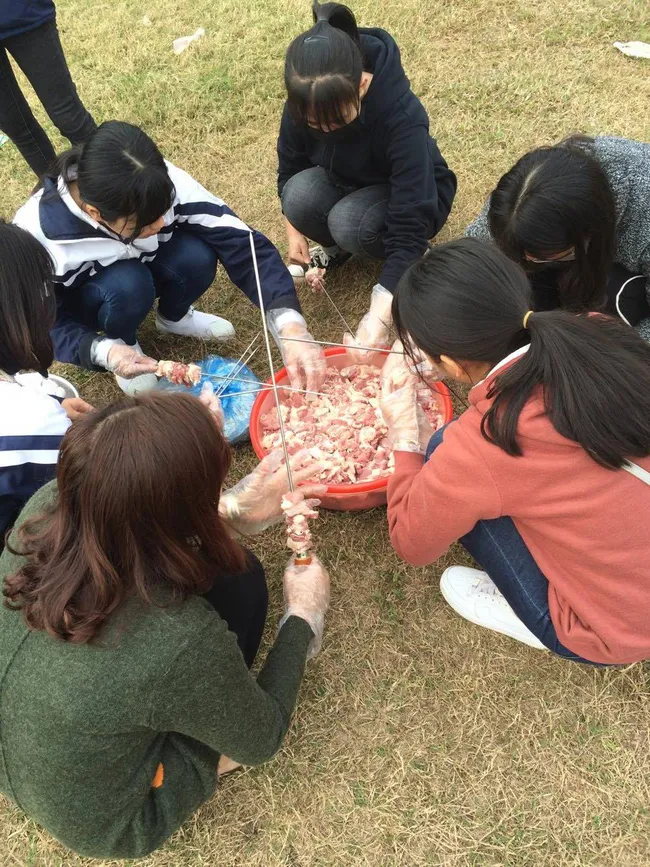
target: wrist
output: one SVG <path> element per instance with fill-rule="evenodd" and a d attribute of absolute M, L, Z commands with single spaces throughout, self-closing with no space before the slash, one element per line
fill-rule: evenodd
<path fill-rule="evenodd" d="M 97 337 L 92 342 L 90 350 L 90 359 L 93 364 L 108 370 L 108 356 L 112 348 L 117 345 L 123 346 L 127 344 L 121 339 L 114 339 L 103 337 Z"/>
<path fill-rule="evenodd" d="M 415 438 L 408 436 L 398 436 L 394 441 L 392 446 L 393 452 L 402 451 L 423 455 L 425 454 L 425 448 L 423 448 L 417 437 Z"/>

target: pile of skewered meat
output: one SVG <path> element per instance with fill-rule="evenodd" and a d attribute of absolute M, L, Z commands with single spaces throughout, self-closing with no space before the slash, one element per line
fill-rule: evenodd
<path fill-rule="evenodd" d="M 390 475 L 395 466 L 387 430 L 379 406 L 381 390 L 379 368 L 368 365 L 354 365 L 343 369 L 328 368 L 325 380 L 320 390 L 323 394 L 308 401 L 302 394 L 293 393 L 282 405 L 282 416 L 289 453 L 306 448 L 322 467 L 318 480 L 331 485 L 371 481 Z M 423 385 L 418 391 L 418 402 L 434 430 L 441 426 L 443 419 L 434 391 Z M 277 411 L 275 407 L 261 417 L 263 449 L 270 450 L 281 444 Z"/>
<path fill-rule="evenodd" d="M 318 513 L 312 507 L 308 501 L 288 495 L 282 498 L 281 506 L 286 518 L 287 532 L 287 547 L 298 556 L 305 555 L 309 552 L 312 542 L 312 536 L 308 521 L 318 517 Z"/>
<path fill-rule="evenodd" d="M 185 364 L 178 362 L 164 360 L 166 361 L 159 361 L 156 372 L 156 376 L 160 378 L 165 378 L 174 384 L 190 387 L 199 384 L 201 377 L 201 370 L 199 366 L 195 364 Z"/>

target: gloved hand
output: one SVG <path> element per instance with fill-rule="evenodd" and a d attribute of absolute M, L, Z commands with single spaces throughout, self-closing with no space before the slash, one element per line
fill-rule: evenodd
<path fill-rule="evenodd" d="M 287 369 L 291 387 L 316 392 L 320 389 L 325 377 L 326 363 L 322 346 L 313 343 L 284 340 L 281 338 L 288 337 L 309 341 L 313 339 L 306 327 L 297 322 L 289 322 L 279 330 L 279 342 L 284 363 Z M 306 393 L 306 399 L 309 400 L 310 395 Z"/>
<path fill-rule="evenodd" d="M 157 362 L 150 357 L 142 355 L 133 347 L 127 345 L 121 340 L 111 340 L 112 344 L 105 356 L 105 362 L 101 365 L 111 372 L 126 379 L 131 379 L 142 374 L 155 373 L 157 369 Z M 100 349 L 107 339 L 101 341 L 97 349 L 97 356 L 102 356 Z"/>
<path fill-rule="evenodd" d="M 213 416 L 219 430 L 223 431 L 225 418 L 222 406 L 219 397 L 215 395 L 213 383 L 207 380 L 203 385 L 200 392 L 199 399 L 206 407 Z"/>
<path fill-rule="evenodd" d="M 420 442 L 420 425 L 418 419 L 417 390 L 417 379 L 415 375 L 407 371 L 405 379 L 403 371 L 397 371 L 395 376 L 382 378 L 382 396 L 380 402 L 380 408 L 385 422 L 389 429 L 389 434 L 395 451 L 408 451 L 421 454 L 425 451 Z"/>
<path fill-rule="evenodd" d="M 61 401 L 61 405 L 69 419 L 73 421 L 79 418 L 86 413 L 94 410 L 93 406 L 80 398 L 67 398 Z"/>
<path fill-rule="evenodd" d="M 365 350 L 355 349 L 355 346 L 363 346 L 378 350 L 386 348 L 390 343 L 392 320 L 391 310 L 393 297 L 392 293 L 379 284 L 375 284 L 372 291 L 369 311 L 363 316 L 354 337 L 348 333 L 344 334 L 343 342 L 348 348 L 348 353 L 356 363 L 368 363 L 371 353 Z"/>
<path fill-rule="evenodd" d="M 282 449 L 276 449 L 264 458 L 254 471 L 221 495 L 218 512 L 240 533 L 250 535 L 258 533 L 283 519 L 284 515 L 281 506 L 282 497 L 289 491 L 288 478 Z M 301 491 L 306 498 L 316 497 L 326 492 L 328 486 L 318 483 L 301 484 L 315 477 L 319 470 L 319 465 L 309 454 L 307 450 L 303 450 L 290 457 L 290 465 L 295 486 L 301 485 Z M 321 501 L 317 501 L 311 505 L 318 505 Z"/>
<path fill-rule="evenodd" d="M 307 658 L 310 659 L 318 653 L 321 647 L 325 614 L 329 606 L 330 594 L 330 584 L 329 575 L 318 558 L 312 555 L 312 562 L 306 566 L 297 566 L 292 558 L 285 569 L 283 586 L 284 590 L 285 613 L 279 624 L 279 630 L 290 616 L 297 616 L 307 621 L 315 635 L 309 647 Z"/>

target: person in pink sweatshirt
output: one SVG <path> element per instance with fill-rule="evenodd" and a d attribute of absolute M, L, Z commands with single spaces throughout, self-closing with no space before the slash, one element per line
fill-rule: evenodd
<path fill-rule="evenodd" d="M 382 409 L 394 439 L 395 472 L 388 485 L 388 518 L 391 541 L 398 555 L 414 566 L 430 565 L 458 539 L 485 572 L 455 565 L 443 573 L 440 587 L 447 602 L 464 618 L 538 648 L 546 648 L 568 659 L 595 664 L 625 664 L 650 658 L 650 346 L 633 330 L 603 315 L 576 315 L 560 310 L 531 313 L 531 290 L 524 271 L 488 242 L 464 238 L 436 247 L 408 270 L 398 286 L 392 314 L 407 357 L 417 362 L 428 358 L 443 375 L 471 385 L 468 410 L 428 440 L 417 410 L 414 376 L 405 365 L 391 363 L 383 379 Z"/>

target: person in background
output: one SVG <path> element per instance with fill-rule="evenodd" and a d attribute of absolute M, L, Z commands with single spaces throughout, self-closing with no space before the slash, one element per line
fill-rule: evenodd
<path fill-rule="evenodd" d="M 9 59 L 11 55 L 31 84 L 52 122 L 64 137 L 74 144 L 83 143 L 96 128 L 95 122 L 80 100 L 66 62 L 57 27 L 55 6 L 52 0 L 7 0 L 0 5 L 0 128 L 14 143 L 30 167 L 38 177 L 43 176 L 57 155 L 47 135 L 34 116 L 20 88 Z"/>
<path fill-rule="evenodd" d="M 466 237 L 437 247 L 409 270 L 400 283 L 393 306 L 394 321 L 407 355 L 423 355 L 446 375 L 471 386 L 468 410 L 424 443 L 420 437 L 413 377 L 391 367 L 383 382 L 382 409 L 394 441 L 395 471 L 388 484 L 388 518 L 391 542 L 401 558 L 416 566 L 431 564 L 458 539 L 484 571 L 456 566 L 444 571 L 440 584 L 444 597 L 459 614 L 477 624 L 570 659 L 598 664 L 624 664 L 650 658 L 650 404 L 650 348 L 635 331 L 608 315 L 577 315 L 561 310 L 531 312 L 532 292 L 524 271 L 492 244 Z"/>
<path fill-rule="evenodd" d="M 166 161 L 153 141 L 139 128 L 123 121 L 104 122 L 83 145 L 61 154 L 51 174 L 16 215 L 15 222 L 34 235 L 48 251 L 54 262 L 59 317 L 52 333 L 56 359 L 91 369 L 113 370 L 121 389 L 131 394 L 155 388 L 157 380 L 137 341 L 137 330 L 158 298 L 155 321 L 158 332 L 218 342 L 234 337 L 233 325 L 224 318 L 196 310 L 192 304 L 213 284 L 218 262 L 254 304 L 259 304 L 250 237 L 254 242 L 267 318 L 276 339 L 290 336 L 297 340 L 282 342 L 283 357 L 294 387 L 318 390 L 326 368 L 321 346 L 299 341 L 310 339 L 291 278 L 277 250 L 265 236 L 247 226 L 230 209 L 183 170 Z M 141 365 L 142 375 L 132 378 L 123 372 L 122 365 Z M 111 350 L 121 346 L 120 365 L 110 360 Z"/>
<path fill-rule="evenodd" d="M 57 478 L 29 501 L 0 561 L 5 603 L 0 609 L 0 751 L 0 790 L 67 847 L 94 858 L 139 858 L 160 847 L 216 789 L 219 774 L 243 764 L 255 765 L 267 761 L 278 751 L 287 732 L 307 658 L 319 647 L 329 595 L 329 579 L 319 560 L 298 568 L 291 560 L 284 573 L 285 611 L 275 641 L 257 678 L 250 673 L 265 626 L 268 596 L 263 566 L 233 538 L 234 531 L 250 535 L 282 517 L 281 500 L 288 488 L 286 467 L 273 453 L 231 491 L 219 497 L 231 458 L 229 449 L 209 409 L 190 394 L 152 394 L 124 399 L 75 422 L 63 440 Z M 294 479 L 301 483 L 314 474 L 313 461 L 304 452 L 291 457 Z M 323 485 L 306 485 L 301 492 L 308 496 L 324 491 Z"/>
<path fill-rule="evenodd" d="M 79 398 L 60 399 L 52 395 L 54 389 L 47 387 L 47 371 L 53 360 L 53 351 L 47 327 L 54 322 L 56 308 L 52 282 L 52 266 L 46 251 L 31 235 L 19 228 L 0 220 L 0 553 L 3 548 L 7 530 L 12 526 L 24 504 L 36 490 L 54 477 L 60 442 L 72 420 L 92 408 Z M 23 371 L 33 371 L 35 375 L 27 381 L 20 376 Z"/>
<path fill-rule="evenodd" d="M 355 339 L 359 346 L 382 347 L 390 342 L 390 313 L 393 291 L 406 268 L 427 250 L 428 240 L 439 232 L 449 216 L 456 190 L 456 179 L 429 133 L 429 116 L 413 92 L 402 66 L 398 47 L 392 36 L 380 28 L 358 28 L 352 11 L 339 3 L 313 3 L 315 25 L 292 41 L 286 54 L 285 79 L 287 93 L 278 140 L 278 188 L 287 230 L 290 264 L 306 267 L 313 263 L 329 272 L 354 255 L 384 261 L 378 282 L 372 289 L 369 310 L 360 322 Z M 348 334 L 346 342 L 354 346 L 355 340 Z M 318 243 L 310 249 L 307 238 Z"/>
<path fill-rule="evenodd" d="M 578 312 L 601 310 L 618 316 L 629 325 L 637 327 L 645 340 L 650 340 L 650 144 L 612 136 L 590 137 L 579 135 L 570 137 L 556 146 L 538 148 L 524 155 L 500 180 L 480 215 L 466 230 L 467 236 L 494 240 L 501 250 L 524 268 L 529 275 L 533 289 L 534 310 L 561 308 Z"/>

